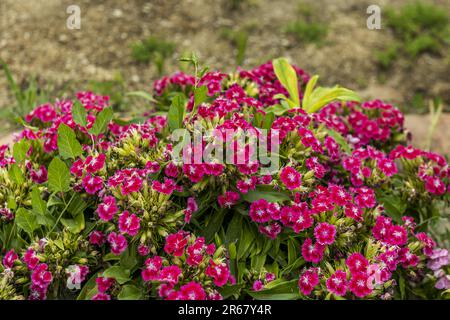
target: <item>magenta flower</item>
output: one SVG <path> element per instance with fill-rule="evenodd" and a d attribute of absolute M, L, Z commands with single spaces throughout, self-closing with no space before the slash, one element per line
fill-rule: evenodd
<path fill-rule="evenodd" d="M 293 190 L 301 186 L 301 174 L 294 169 L 294 168 L 288 166 L 284 168 L 283 169 L 280 175 L 281 182 L 282 181 L 288 190 Z"/>

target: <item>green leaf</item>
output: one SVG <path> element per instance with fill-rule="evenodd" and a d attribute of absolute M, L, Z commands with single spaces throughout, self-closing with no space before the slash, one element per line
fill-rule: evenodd
<path fill-rule="evenodd" d="M 250 203 L 254 202 L 261 199 L 265 199 L 269 202 L 281 202 L 285 201 L 290 200 L 290 198 L 288 194 L 277 191 L 263 190 L 259 188 L 254 189 L 256 190 L 251 190 L 246 194 L 242 195 L 243 200 L 244 200 Z"/>
<path fill-rule="evenodd" d="M 286 111 L 290 110 L 290 106 L 285 101 L 281 101 L 281 103 L 279 104 L 273 105 L 263 110 L 267 113 L 273 113 L 277 116 L 279 116 L 283 115 Z"/>
<path fill-rule="evenodd" d="M 171 105 L 168 112 L 168 122 L 170 130 L 172 131 L 182 127 L 184 118 L 185 116 L 185 102 L 183 96 L 184 95 L 179 94 L 174 97 Z"/>
<path fill-rule="evenodd" d="M 400 197 L 396 196 L 386 196 L 382 197 L 376 199 L 383 204 L 384 208 L 385 208 L 385 212 L 388 216 L 392 217 L 393 220 L 398 223 L 402 223 L 402 217 L 407 207 L 407 203 L 403 201 Z"/>
<path fill-rule="evenodd" d="M 37 220 L 36 222 L 36 217 L 29 211 L 23 208 L 19 208 L 15 215 L 15 222 L 19 228 L 25 231 L 30 237 L 31 238 L 33 237 L 33 233 L 38 227 Z"/>
<path fill-rule="evenodd" d="M 213 240 L 216 233 L 220 228 L 222 225 L 223 220 L 226 212 L 226 210 L 218 210 L 220 211 L 215 211 L 209 219 L 208 222 L 207 226 L 204 228 L 203 232 L 206 242 L 210 242 Z"/>
<path fill-rule="evenodd" d="M 44 215 L 47 211 L 47 205 L 45 201 L 41 198 L 41 194 L 38 188 L 33 186 L 31 194 L 32 198 L 32 204 L 33 212 L 39 215 Z"/>
<path fill-rule="evenodd" d="M 126 251 L 121 254 L 120 259 L 120 265 L 124 268 L 129 270 L 133 270 L 133 268 L 137 265 L 138 261 L 136 254 L 137 250 L 136 246 L 132 245 L 127 248 Z"/>
<path fill-rule="evenodd" d="M 85 284 L 81 290 L 76 300 L 86 300 L 92 298 L 88 296 L 88 294 L 91 290 L 96 289 L 97 285 L 96 284 L 96 280 L 98 276 L 98 273 L 94 273 L 91 277 Z"/>
<path fill-rule="evenodd" d="M 114 278 L 119 284 L 123 284 L 130 280 L 130 270 L 123 268 L 120 266 L 112 266 L 104 271 L 103 273 L 103 277 Z"/>
<path fill-rule="evenodd" d="M 207 93 L 208 91 L 206 86 L 201 86 L 194 89 L 194 106 L 197 106 L 203 103 L 207 98 Z"/>
<path fill-rule="evenodd" d="M 13 156 L 16 162 L 19 163 L 23 162 L 26 158 L 28 150 L 29 152 L 30 147 L 30 143 L 28 140 L 24 139 L 20 140 L 20 141 L 15 143 L 13 147 Z"/>
<path fill-rule="evenodd" d="M 76 234 L 80 233 L 85 227 L 85 221 L 84 214 L 80 214 L 72 219 L 61 218 L 61 222 L 71 233 Z"/>
<path fill-rule="evenodd" d="M 351 147 L 350 146 L 345 138 L 338 132 L 332 129 L 325 129 L 328 135 L 332 137 L 345 153 L 350 154 L 352 153 Z"/>
<path fill-rule="evenodd" d="M 298 285 L 298 281 L 299 280 L 295 279 L 290 281 L 278 282 L 272 285 L 273 280 L 270 284 L 272 284 L 269 289 L 264 289 L 260 291 L 248 291 L 249 295 L 258 300 L 292 300 L 299 299 L 301 296 L 299 292 Z"/>
<path fill-rule="evenodd" d="M 247 221 L 246 223 L 244 219 L 244 223 L 243 223 L 240 237 L 238 241 L 237 259 L 239 260 L 244 257 L 244 255 L 248 256 L 250 247 L 253 243 L 255 240 L 254 234 L 251 231 L 250 227 L 249 227 Z"/>
<path fill-rule="evenodd" d="M 87 112 L 85 108 L 80 101 L 76 100 L 74 104 L 71 111 L 72 115 L 72 117 L 75 123 L 83 127 L 86 127 L 87 125 Z"/>
<path fill-rule="evenodd" d="M 262 124 L 262 129 L 270 130 L 269 129 L 271 128 L 273 123 L 275 119 L 275 115 L 274 112 L 267 112 L 264 118 L 263 125 Z"/>
<path fill-rule="evenodd" d="M 143 298 L 143 290 L 134 285 L 126 285 L 124 286 L 123 286 L 119 294 L 118 295 L 118 299 L 121 300 L 142 300 Z"/>
<path fill-rule="evenodd" d="M 55 192 L 65 192 L 70 190 L 70 172 L 66 164 L 59 158 L 55 157 L 51 162 L 48 169 L 48 183 L 49 189 Z"/>
<path fill-rule="evenodd" d="M 58 134 L 57 143 L 59 151 L 61 158 L 66 159 L 74 159 L 82 154 L 82 148 L 80 144 L 76 138 L 76 135 L 72 129 L 68 126 L 62 123 L 58 129 Z"/>
<path fill-rule="evenodd" d="M 25 181 L 24 175 L 23 175 L 22 171 L 17 164 L 12 164 L 8 172 L 8 176 L 14 183 L 18 185 L 22 185 Z"/>
<path fill-rule="evenodd" d="M 289 63 L 286 58 L 279 58 L 272 61 L 275 74 L 280 82 L 288 92 L 290 96 L 290 101 L 291 99 L 295 106 L 300 107 L 300 101 L 298 89 L 298 80 L 297 75 L 295 70 Z"/>
<path fill-rule="evenodd" d="M 240 292 L 244 286 L 243 284 L 236 284 L 234 285 L 226 285 L 219 289 L 220 294 L 222 295 L 223 299 L 227 299 L 232 296 L 235 295 L 239 295 Z"/>
<path fill-rule="evenodd" d="M 157 103 L 158 101 L 154 99 L 154 98 L 150 93 L 143 91 L 132 91 L 134 92 L 130 92 L 126 93 L 126 96 L 129 96 L 142 98 L 148 101 Z"/>
<path fill-rule="evenodd" d="M 352 101 L 361 102 L 361 98 L 354 92 L 348 89 L 336 86 L 331 88 L 319 87 L 313 91 L 309 93 L 307 97 L 303 99 L 302 107 L 306 112 L 311 113 L 316 112 L 328 104 L 335 101 Z M 313 77 L 310 81 L 314 84 L 318 79 Z"/>
<path fill-rule="evenodd" d="M 91 129 L 88 130 L 89 133 L 95 136 L 97 136 L 104 132 L 107 128 L 108 124 L 110 123 L 113 118 L 114 113 L 113 112 L 112 108 L 105 108 L 98 114 L 94 123 Z"/>

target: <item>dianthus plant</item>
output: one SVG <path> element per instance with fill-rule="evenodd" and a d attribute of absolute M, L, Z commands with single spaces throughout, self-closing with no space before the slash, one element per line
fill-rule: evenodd
<path fill-rule="evenodd" d="M 148 108 L 142 118 L 132 120 L 115 117 L 108 97 L 80 91 L 73 100 L 63 99 L 39 106 L 24 118 L 24 129 L 16 135 L 14 145 L 0 147 L 0 299 L 214 299 L 372 299 L 449 298 L 450 281 L 445 231 L 435 228 L 437 221 L 448 223 L 449 167 L 443 156 L 411 146 L 404 126 L 404 116 L 397 108 L 380 100 L 363 101 L 349 89 L 315 87 L 318 79 L 280 58 L 251 70 L 232 73 L 199 71 L 197 59 L 190 59 L 195 68 L 194 76 L 179 72 L 156 81 Z M 226 162 L 217 150 L 232 151 Z M 269 150 L 264 159 L 259 157 L 262 146 Z"/>

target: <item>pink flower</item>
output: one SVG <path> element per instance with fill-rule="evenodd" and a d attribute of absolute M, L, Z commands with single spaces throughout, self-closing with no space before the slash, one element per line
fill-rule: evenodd
<path fill-rule="evenodd" d="M 199 265 L 202 262 L 203 258 L 203 254 L 205 247 L 205 239 L 202 237 L 200 237 L 196 239 L 194 244 L 188 247 L 186 251 L 187 255 L 187 257 L 186 261 L 188 265 L 195 266 Z"/>
<path fill-rule="evenodd" d="M 185 222 L 188 223 L 190 222 L 191 218 L 193 213 L 197 212 L 198 208 L 198 206 L 196 202 L 194 197 L 189 197 L 187 201 L 187 207 L 184 211 L 185 217 Z"/>
<path fill-rule="evenodd" d="M 95 230 L 91 232 L 89 236 L 89 242 L 94 245 L 101 246 L 106 242 L 106 239 L 104 233 L 100 231 L 96 230 Z"/>
<path fill-rule="evenodd" d="M 83 177 L 82 184 L 88 194 L 92 194 L 93 195 L 103 188 L 103 179 L 98 176 L 94 176 L 87 174 L 84 179 Z"/>
<path fill-rule="evenodd" d="M 182 256 L 185 248 L 187 244 L 187 238 L 188 238 L 187 234 L 183 231 L 179 231 L 179 232 L 172 234 L 168 235 L 166 238 L 166 242 L 164 247 L 164 251 L 168 254 L 173 254 L 173 256 Z"/>
<path fill-rule="evenodd" d="M 94 296 L 90 299 L 94 301 L 111 300 L 111 296 L 107 294 L 103 293 L 98 293 L 94 295 Z"/>
<path fill-rule="evenodd" d="M 272 222 L 264 226 L 265 225 L 260 225 L 258 229 L 261 234 L 263 234 L 272 239 L 276 239 L 277 235 L 281 232 L 281 228 L 280 224 L 276 222 Z"/>
<path fill-rule="evenodd" d="M 386 240 L 389 235 L 392 224 L 391 219 L 383 216 L 378 216 L 376 220 L 376 222 L 373 228 L 372 229 L 372 233 L 375 238 L 376 239 L 380 241 L 386 241 Z"/>
<path fill-rule="evenodd" d="M 218 196 L 218 202 L 221 207 L 226 208 L 230 208 L 237 203 L 240 198 L 239 194 L 235 192 L 231 191 L 228 191 L 223 195 Z"/>
<path fill-rule="evenodd" d="M 312 268 L 313 269 L 309 269 L 302 273 L 299 279 L 298 284 L 299 288 L 302 293 L 303 294 L 307 296 L 310 295 L 313 290 L 315 286 L 319 284 L 319 278 L 316 269 Z"/>
<path fill-rule="evenodd" d="M 315 227 L 314 231 L 314 235 L 318 243 L 322 245 L 330 245 L 334 243 L 336 233 L 336 229 L 335 226 L 324 222 L 319 224 Z"/>
<path fill-rule="evenodd" d="M 111 250 L 114 255 L 119 255 L 124 251 L 126 250 L 127 246 L 127 241 L 123 235 L 115 233 L 116 232 L 112 232 L 108 235 L 107 239 L 111 247 Z"/>
<path fill-rule="evenodd" d="M 396 225 L 390 227 L 388 237 L 388 243 L 392 245 L 395 245 L 402 246 L 406 244 L 408 239 L 408 233 L 407 231 L 404 227 Z"/>
<path fill-rule="evenodd" d="M 37 171 L 33 170 L 30 171 L 30 176 L 34 183 L 41 184 L 47 181 L 48 179 L 48 172 L 45 166 L 43 164 Z"/>
<path fill-rule="evenodd" d="M 210 263 L 205 271 L 205 274 L 210 277 L 213 278 L 214 284 L 220 287 L 221 287 L 226 284 L 229 278 L 230 274 L 229 270 L 225 264 L 216 264 L 211 258 Z"/>
<path fill-rule="evenodd" d="M 153 181 L 152 188 L 157 191 L 164 194 L 171 195 L 174 190 L 175 190 L 177 186 L 174 180 L 166 178 L 164 178 L 164 183 L 162 183 L 158 181 Z"/>
<path fill-rule="evenodd" d="M 328 291 L 338 296 L 343 296 L 346 294 L 348 285 L 346 272 L 345 272 L 341 270 L 336 270 L 336 272 L 327 279 L 326 284 Z"/>
<path fill-rule="evenodd" d="M 159 274 L 159 278 L 158 280 L 162 282 L 167 282 L 171 284 L 177 284 L 182 273 L 181 269 L 177 266 L 176 265 L 173 265 L 162 268 Z"/>
<path fill-rule="evenodd" d="M 319 263 L 322 259 L 325 248 L 325 246 L 318 243 L 317 243 L 313 245 L 312 238 L 308 238 L 303 242 L 302 247 L 302 255 L 304 259 L 308 262 Z"/>
<path fill-rule="evenodd" d="M 192 281 L 180 287 L 180 292 L 182 296 L 181 300 L 206 300 L 206 294 L 202 286 L 198 283 L 194 281 Z"/>
<path fill-rule="evenodd" d="M 78 177 L 82 177 L 84 168 L 84 163 L 82 159 L 79 159 L 73 163 L 71 168 L 70 171 L 72 174 Z"/>
<path fill-rule="evenodd" d="M 159 274 L 159 272 L 162 266 L 162 258 L 159 256 L 154 256 L 156 257 L 148 258 L 145 262 L 145 268 L 142 272 L 142 276 L 143 280 L 147 282 L 150 281 L 158 280 Z"/>
<path fill-rule="evenodd" d="M 268 202 L 264 199 L 260 199 L 256 201 L 252 203 L 251 202 L 249 213 L 250 218 L 255 222 L 260 223 L 268 222 L 271 218 L 271 217 L 267 210 L 268 206 Z"/>
<path fill-rule="evenodd" d="M 97 277 L 96 280 L 97 287 L 99 292 L 102 293 L 104 293 L 109 290 L 112 285 L 114 284 L 115 280 L 112 278 L 101 277 Z"/>
<path fill-rule="evenodd" d="M 398 172 L 398 170 L 396 164 L 392 160 L 385 158 L 378 160 L 377 163 L 378 168 L 388 177 L 390 177 Z"/>
<path fill-rule="evenodd" d="M 255 291 L 261 291 L 264 287 L 264 285 L 262 281 L 261 280 L 257 280 L 253 283 L 252 288 L 252 290 Z"/>
<path fill-rule="evenodd" d="M 289 166 L 288 166 L 284 168 L 283 169 L 280 175 L 281 182 L 282 181 L 288 190 L 293 190 L 301 186 L 301 174 L 298 172 L 293 168 Z"/>
<path fill-rule="evenodd" d="M 423 232 L 420 232 L 415 235 L 417 239 L 421 242 L 424 247 L 423 246 L 423 251 L 426 256 L 432 256 L 434 247 L 436 246 L 436 244 L 433 239 Z"/>
<path fill-rule="evenodd" d="M 100 154 L 96 157 L 92 156 L 88 156 L 85 161 L 84 164 L 85 167 L 87 172 L 91 173 L 95 173 L 101 170 L 103 167 L 104 166 L 106 157 L 105 154 Z"/>
<path fill-rule="evenodd" d="M 351 273 L 354 274 L 362 272 L 366 272 L 367 268 L 369 264 L 368 261 L 362 254 L 358 253 L 353 253 L 348 257 L 346 261 L 346 265 L 348 266 Z"/>
<path fill-rule="evenodd" d="M 141 178 L 137 176 L 132 176 L 126 178 L 123 183 L 121 189 L 123 195 L 127 195 L 130 193 L 139 191 L 141 187 L 143 182 Z"/>
<path fill-rule="evenodd" d="M 116 199 L 111 196 L 107 196 L 103 198 L 103 203 L 99 204 L 99 205 L 96 211 L 101 219 L 104 221 L 108 221 L 112 219 L 114 215 L 118 212 L 118 209 L 116 203 Z"/>
<path fill-rule="evenodd" d="M 200 182 L 202 180 L 205 173 L 204 169 L 203 164 L 184 164 L 183 167 L 183 171 L 186 176 L 194 183 Z"/>
<path fill-rule="evenodd" d="M 445 193 L 446 192 L 446 188 L 444 183 L 437 177 L 426 177 L 425 180 L 425 187 L 427 191 L 435 195 L 441 195 Z"/>
<path fill-rule="evenodd" d="M 44 290 L 48 287 L 51 282 L 52 282 L 53 278 L 52 274 L 48 271 L 48 265 L 43 263 L 36 266 L 36 267 L 33 271 L 31 278 L 33 285 L 34 285 Z"/>
<path fill-rule="evenodd" d="M 9 250 L 5 255 L 3 259 L 3 266 L 8 269 L 12 268 L 14 264 L 15 261 L 18 260 L 18 256 L 15 252 L 13 248 L 12 250 Z"/>
<path fill-rule="evenodd" d="M 356 296 L 362 298 L 368 295 L 372 292 L 372 289 L 370 289 L 368 283 L 369 278 L 367 274 L 362 272 L 358 272 L 354 273 L 352 271 L 352 277 L 349 283 L 349 288 L 352 293 Z"/>
<path fill-rule="evenodd" d="M 39 263 L 39 259 L 35 253 L 35 252 L 33 249 L 29 248 L 25 253 L 23 259 L 29 269 L 33 270 L 38 264 Z"/>
<path fill-rule="evenodd" d="M 179 171 L 178 172 L 178 167 L 172 162 L 171 162 L 165 167 L 164 172 L 166 176 L 174 178 L 178 177 Z"/>
<path fill-rule="evenodd" d="M 140 228 L 140 219 L 134 214 L 130 214 L 128 211 L 124 211 L 119 217 L 118 221 L 119 229 L 122 233 L 126 233 L 130 235 L 131 236 L 135 236 L 138 232 Z"/>
<path fill-rule="evenodd" d="M 363 213 L 361 209 L 357 206 L 352 203 L 348 203 L 345 207 L 345 215 L 357 221 L 361 221 Z"/>

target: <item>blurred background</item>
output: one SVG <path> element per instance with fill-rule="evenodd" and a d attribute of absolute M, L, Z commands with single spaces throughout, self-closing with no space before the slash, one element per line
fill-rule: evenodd
<path fill-rule="evenodd" d="M 378 98 L 394 104 L 407 114 L 406 126 L 412 131 L 415 145 L 450 155 L 450 29 L 449 24 L 450 0 L 391 1 L 371 0 L 136 0 L 123 1 L 119 0 L 0 0 L 0 58 L 4 63 L 0 75 L 0 144 L 5 141 L 14 130 L 14 119 L 27 112 L 36 105 L 58 97 L 69 96 L 80 90 L 90 90 L 111 96 L 115 109 L 127 113 L 136 112 L 136 105 L 125 93 L 134 90 L 151 91 L 153 81 L 162 75 L 186 68 L 179 60 L 185 53 L 196 52 L 203 66 L 232 72 L 238 66 L 249 69 L 276 57 L 284 56 L 311 74 L 319 74 L 322 86 L 339 84 L 359 92 L 366 99 Z M 368 30 L 366 23 L 369 15 L 366 11 L 371 4 L 381 7 L 381 30 Z M 70 15 L 66 10 L 69 5 L 79 5 L 81 22 L 80 29 L 70 30 L 65 23 Z"/>

